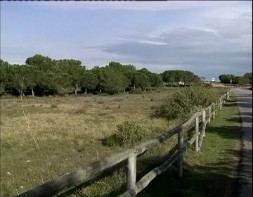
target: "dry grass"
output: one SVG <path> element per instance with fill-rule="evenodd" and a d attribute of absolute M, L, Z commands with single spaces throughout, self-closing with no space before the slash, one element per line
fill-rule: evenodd
<path fill-rule="evenodd" d="M 124 94 L 109 96 L 92 95 L 86 96 L 46 97 L 26 98 L 22 101 L 17 98 L 3 98 L 1 101 L 1 185 L 1 195 L 5 196 L 14 195 L 29 189 L 58 176 L 74 170 L 82 166 L 102 158 L 122 149 L 122 147 L 110 148 L 103 146 L 101 140 L 114 133 L 118 124 L 122 124 L 126 120 L 135 122 L 146 128 L 160 132 L 175 125 L 168 125 L 168 122 L 162 119 L 151 118 L 152 106 L 161 104 L 163 98 L 176 90 L 175 88 L 162 88 L 155 91 L 143 94 Z"/>

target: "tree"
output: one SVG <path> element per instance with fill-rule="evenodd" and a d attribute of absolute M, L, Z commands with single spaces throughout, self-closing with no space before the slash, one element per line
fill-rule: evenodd
<path fill-rule="evenodd" d="M 137 88 L 141 88 L 142 90 L 146 90 L 147 87 L 150 87 L 150 84 L 149 77 L 145 74 L 143 72 L 137 71 L 134 75 L 132 82 L 134 89 Z"/>
<path fill-rule="evenodd" d="M 128 80 L 128 86 L 132 85 L 131 84 L 132 79 L 135 72 L 136 72 L 136 68 L 132 65 L 131 64 L 127 65 L 123 65 L 118 62 L 112 61 L 110 61 L 108 66 L 111 68 L 114 68 L 112 69 L 116 70 L 124 75 L 125 75 L 125 76 Z"/>
<path fill-rule="evenodd" d="M 0 95 L 4 94 L 5 93 L 5 89 L 8 82 L 8 67 L 9 65 L 7 61 L 4 61 L 0 59 L 0 75 L 1 73 L 0 78 Z"/>
<path fill-rule="evenodd" d="M 239 82 L 240 80 L 241 82 L 240 76 L 236 76 L 232 74 L 223 74 L 219 76 L 220 81 L 223 83 L 228 84 L 232 83 L 233 84 L 238 84 Z"/>
<path fill-rule="evenodd" d="M 52 59 L 46 56 L 43 56 L 39 54 L 37 54 L 31 57 L 28 57 L 25 62 L 28 65 L 36 67 L 38 70 L 47 71 L 52 70 L 53 65 L 52 63 Z"/>
<path fill-rule="evenodd" d="M 246 84 L 253 84 L 252 81 L 252 72 L 248 72 L 243 75 L 243 76 L 245 79 Z"/>
<path fill-rule="evenodd" d="M 181 80 L 185 84 L 191 85 L 192 84 L 199 81 L 200 79 L 199 77 L 192 72 L 191 71 L 177 70 L 167 70 L 162 73 L 162 78 L 164 82 L 166 82 L 172 86 L 172 84 L 176 83 L 178 84 Z"/>
<path fill-rule="evenodd" d="M 27 65 L 26 64 L 25 69 L 26 75 L 25 73 L 27 88 L 32 91 L 31 92 L 32 96 L 35 96 L 35 92 L 34 90 L 36 86 L 38 86 L 39 83 L 40 85 L 40 79 L 43 74 L 42 72 L 36 69 L 36 67 L 32 67 L 32 66 Z"/>
<path fill-rule="evenodd" d="M 27 70 L 25 65 L 19 65 L 15 64 L 10 66 L 9 81 L 10 86 L 15 89 L 18 90 L 21 100 L 24 95 L 24 91 L 27 87 L 27 74 L 26 70 Z"/>
<path fill-rule="evenodd" d="M 102 91 L 102 79 L 103 71 L 101 71 L 105 68 L 104 67 L 100 68 L 99 66 L 95 66 L 94 68 L 90 70 L 93 74 L 95 74 L 98 80 L 97 89 L 98 87 L 100 94 Z"/>
<path fill-rule="evenodd" d="M 118 94 L 120 91 L 124 91 L 128 85 L 128 79 L 120 72 L 119 71 L 112 68 L 108 66 L 102 70 L 101 83 L 101 87 L 107 92 L 112 94 L 117 92 Z"/>
<path fill-rule="evenodd" d="M 249 84 L 249 82 L 247 78 L 243 77 L 238 77 L 238 84 L 242 85 Z"/>
<path fill-rule="evenodd" d="M 155 73 L 151 73 L 149 76 L 150 80 L 150 83 L 152 87 L 158 87 L 163 85 L 163 81 L 161 75 Z"/>
<path fill-rule="evenodd" d="M 85 93 L 87 93 L 87 90 L 94 90 L 98 84 L 99 82 L 99 81 L 96 75 L 91 71 L 86 71 L 84 74 L 84 75 L 82 79 L 82 87 L 85 89 Z"/>
<path fill-rule="evenodd" d="M 81 65 L 81 61 L 72 59 L 65 59 L 61 60 L 57 60 L 56 63 L 57 66 L 61 72 L 62 77 L 63 75 L 67 77 L 66 79 L 65 77 L 65 86 L 71 86 L 74 90 L 75 95 L 77 95 L 78 91 L 81 87 L 86 68 L 84 68 L 86 67 Z"/>
<path fill-rule="evenodd" d="M 29 85 L 32 91 L 32 94 L 36 94 L 34 92 L 34 88 L 37 87 L 39 88 L 37 89 L 43 92 L 46 90 L 51 90 L 54 92 L 58 91 L 56 89 L 57 84 L 52 84 L 59 82 L 56 78 L 60 77 L 55 74 L 54 75 L 55 69 L 55 64 L 56 62 L 50 58 L 46 56 L 43 56 L 39 54 L 27 58 L 25 62 L 28 67 L 30 72 L 33 76 L 29 76 L 31 77 L 29 78 L 30 84 Z"/>

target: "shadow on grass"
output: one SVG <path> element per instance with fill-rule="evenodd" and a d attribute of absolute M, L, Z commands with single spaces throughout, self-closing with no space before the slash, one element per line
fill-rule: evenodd
<path fill-rule="evenodd" d="M 241 117 L 243 121 L 243 122 L 248 123 L 252 123 L 252 116 L 248 116 L 244 115 L 244 112 L 243 114 L 242 112 Z M 229 118 L 226 120 L 233 122 L 237 121 L 239 119 L 235 117 L 231 118 Z"/>
<path fill-rule="evenodd" d="M 183 178 L 178 178 L 176 169 L 173 169 L 168 171 L 158 177 L 145 189 L 137 196 L 144 197 L 165 197 L 169 196 L 184 197 L 221 197 L 219 196 L 228 197 L 237 197 L 237 184 L 238 178 L 224 174 L 224 171 L 231 170 L 229 167 L 220 167 L 223 165 L 229 165 L 226 163 L 218 163 L 206 166 L 205 167 L 196 165 L 197 166 L 188 166 L 187 163 L 184 163 L 184 173 Z"/>
<path fill-rule="evenodd" d="M 237 197 L 238 185 L 237 169 L 234 168 L 239 164 L 238 159 L 233 162 L 219 161 L 215 163 L 206 163 L 202 166 L 203 165 L 190 165 L 186 162 L 184 162 L 184 174 L 182 179 L 178 178 L 178 175 L 176 163 L 167 171 L 154 179 L 144 190 L 137 195 L 141 197 L 165 197 L 169 196 L 184 197 L 221 197 L 219 196 L 228 197 Z M 221 154 L 230 155 L 234 157 L 238 157 L 242 152 L 228 149 Z M 150 158 L 146 160 L 147 163 L 151 162 L 148 160 L 152 160 L 155 158 Z M 230 173 L 234 171 L 234 174 Z"/>
<path fill-rule="evenodd" d="M 241 132 L 239 132 L 241 128 L 242 127 L 232 126 L 227 126 L 219 127 L 213 126 L 209 126 L 208 129 L 208 133 L 211 133 L 219 135 L 224 138 L 231 139 L 232 139 L 236 138 L 241 139 Z M 233 121 L 232 119 L 231 121 Z"/>

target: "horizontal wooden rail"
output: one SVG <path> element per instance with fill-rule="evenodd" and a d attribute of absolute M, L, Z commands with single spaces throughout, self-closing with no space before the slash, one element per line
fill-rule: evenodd
<path fill-rule="evenodd" d="M 52 196 L 61 194 L 80 185 L 93 179 L 106 170 L 128 159 L 128 190 L 121 196 L 134 196 L 142 190 L 157 176 L 165 171 L 176 161 L 178 161 L 179 178 L 183 176 L 183 154 L 189 146 L 195 142 L 196 151 L 199 151 L 205 135 L 205 130 L 207 123 L 210 123 L 211 119 L 215 119 L 215 111 L 222 107 L 224 101 L 228 99 L 230 95 L 230 91 L 220 97 L 217 103 L 211 103 L 209 106 L 194 114 L 185 123 L 166 132 L 154 139 L 140 144 L 132 148 L 105 158 L 99 161 L 97 161 L 74 172 L 68 173 L 55 179 L 45 183 L 18 195 L 18 197 L 37 197 Z M 178 134 L 178 150 L 172 154 L 172 156 L 160 166 L 155 168 L 145 175 L 136 183 L 136 164 L 137 156 L 153 148 L 167 140 L 175 134 Z M 189 141 L 184 142 L 183 136 L 183 132 L 188 131 L 195 126 L 195 133 Z M 201 132 L 199 132 L 199 126 L 201 123 Z"/>

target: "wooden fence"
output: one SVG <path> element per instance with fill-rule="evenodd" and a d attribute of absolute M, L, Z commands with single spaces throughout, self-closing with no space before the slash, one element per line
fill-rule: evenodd
<path fill-rule="evenodd" d="M 221 109 L 223 104 L 230 97 L 230 90 L 226 94 L 222 95 L 216 103 L 213 103 L 204 109 L 196 113 L 187 121 L 181 125 L 166 132 L 154 139 L 140 144 L 135 147 L 113 155 L 99 161 L 93 163 L 74 172 L 68 173 L 53 180 L 45 183 L 18 195 L 18 197 L 33 197 L 52 196 L 61 194 L 82 184 L 86 183 L 99 175 L 106 170 L 126 160 L 128 161 L 127 184 L 127 191 L 120 196 L 125 197 L 133 197 L 141 191 L 156 177 L 167 170 L 174 162 L 177 162 L 179 177 L 183 177 L 183 155 L 189 146 L 195 143 L 195 151 L 199 151 L 201 147 L 205 133 L 206 126 L 211 120 L 216 118 L 215 117 L 217 110 Z M 153 148 L 159 144 L 175 135 L 178 135 L 178 149 L 161 165 L 155 168 L 142 177 L 137 183 L 136 181 L 136 168 L 137 156 Z M 184 140 L 183 133 L 188 131 L 193 128 L 195 126 L 195 132 L 191 139 L 187 141 Z"/>

